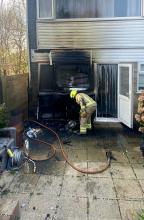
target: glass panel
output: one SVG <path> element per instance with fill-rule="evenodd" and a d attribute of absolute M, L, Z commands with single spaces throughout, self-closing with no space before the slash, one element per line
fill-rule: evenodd
<path fill-rule="evenodd" d="M 47 18 L 52 17 L 52 0 L 39 0 L 39 17 L 42 18 Z"/>
<path fill-rule="evenodd" d="M 96 6 L 96 17 L 114 17 L 114 0 L 108 0 L 110 1 L 106 0 L 97 0 L 96 3 L 97 1 Z"/>
<path fill-rule="evenodd" d="M 120 94 L 125 96 L 129 97 L 129 67 L 120 67 Z"/>
<path fill-rule="evenodd" d="M 114 0 L 108 0 L 110 1 L 104 0 L 69 0 L 71 1 L 65 0 L 57 0 L 56 3 L 56 17 L 59 18 L 83 18 L 108 17 L 113 17 L 114 15 Z"/>
<path fill-rule="evenodd" d="M 141 1 L 139 0 L 127 0 L 128 2 L 127 16 L 140 16 L 141 14 Z"/>
<path fill-rule="evenodd" d="M 56 17 L 59 18 L 92 18 L 111 17 L 119 17 L 136 16 L 140 16 L 141 14 L 141 0 L 56 0 Z"/>
<path fill-rule="evenodd" d="M 126 17 L 127 15 L 127 0 L 115 0 L 115 17 Z"/>
<path fill-rule="evenodd" d="M 140 71 L 144 71 L 144 64 L 141 64 L 140 67 Z"/>
<path fill-rule="evenodd" d="M 139 74 L 139 90 L 143 90 L 144 88 L 144 75 L 143 74 Z"/>

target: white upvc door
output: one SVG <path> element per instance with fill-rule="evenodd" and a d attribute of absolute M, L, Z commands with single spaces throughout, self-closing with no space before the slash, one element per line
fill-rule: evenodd
<path fill-rule="evenodd" d="M 133 105 L 132 88 L 132 64 L 119 64 L 118 67 L 118 117 L 119 121 L 126 125 L 130 128 L 134 127 L 133 126 Z"/>

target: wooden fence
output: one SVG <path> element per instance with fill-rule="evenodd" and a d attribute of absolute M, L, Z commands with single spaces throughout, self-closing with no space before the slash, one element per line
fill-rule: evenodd
<path fill-rule="evenodd" d="M 28 95 L 27 91 L 28 87 L 28 76 L 27 74 L 23 75 L 21 74 L 19 75 L 11 75 L 13 76 L 1 75 L 0 78 L 0 103 L 5 103 L 9 113 L 10 122 L 10 126 L 12 126 L 16 127 L 17 131 L 17 143 L 20 147 L 22 144 L 22 136 L 23 124 L 23 120 L 27 118 L 28 110 Z"/>
<path fill-rule="evenodd" d="M 11 114 L 15 114 L 27 109 L 28 97 L 27 93 L 28 83 L 28 77 L 25 73 L 25 75 L 16 75 L 8 76 L 2 75 L 0 79 L 0 87 L 1 85 L 0 94 L 1 98 L 0 99 L 2 103 L 3 101 L 6 105 L 8 109 L 8 110 Z"/>

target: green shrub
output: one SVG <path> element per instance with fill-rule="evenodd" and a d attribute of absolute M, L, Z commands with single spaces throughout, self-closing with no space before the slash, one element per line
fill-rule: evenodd
<path fill-rule="evenodd" d="M 140 212 L 138 214 L 138 220 L 144 220 L 144 209 L 140 210 Z"/>
<path fill-rule="evenodd" d="M 8 126 L 8 114 L 7 109 L 5 104 L 3 103 L 4 104 L 0 104 L 0 128 L 4 128 L 4 127 Z"/>
<path fill-rule="evenodd" d="M 137 114 L 135 116 L 136 121 L 139 123 L 139 131 L 142 133 L 144 133 L 144 91 L 142 91 L 138 98 L 138 105 Z"/>

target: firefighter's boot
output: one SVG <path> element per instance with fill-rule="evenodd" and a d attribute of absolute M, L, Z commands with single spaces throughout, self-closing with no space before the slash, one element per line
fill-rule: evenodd
<path fill-rule="evenodd" d="M 90 130 L 92 129 L 92 124 L 90 123 L 88 124 L 87 125 L 87 129 Z"/>
<path fill-rule="evenodd" d="M 86 134 L 87 132 L 87 128 L 85 127 L 80 126 L 80 134 Z"/>

